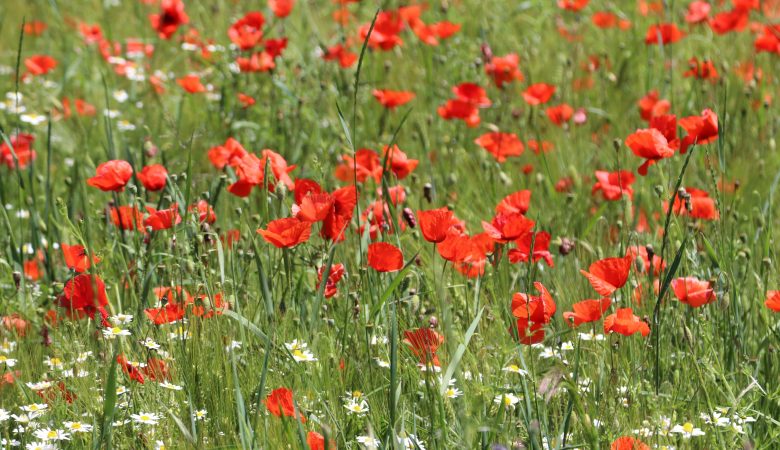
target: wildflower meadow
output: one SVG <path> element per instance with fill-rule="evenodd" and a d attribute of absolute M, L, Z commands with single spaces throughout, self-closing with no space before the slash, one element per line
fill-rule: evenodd
<path fill-rule="evenodd" d="M 780 0 L 0 0 L 0 449 L 452 449 L 519 450 L 780 449 L 780 278 L 775 237 L 780 161 L 776 140 L 780 127 Z"/>

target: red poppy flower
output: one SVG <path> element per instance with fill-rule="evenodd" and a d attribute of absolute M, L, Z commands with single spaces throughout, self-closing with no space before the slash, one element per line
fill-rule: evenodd
<path fill-rule="evenodd" d="M 398 248 L 391 244 L 383 242 L 369 244 L 367 257 L 368 265 L 372 268 L 379 272 L 394 272 L 400 270 L 404 264 L 402 252 Z"/>
<path fill-rule="evenodd" d="M 237 178 L 236 182 L 229 185 L 227 189 L 230 193 L 239 197 L 247 197 L 255 186 L 262 185 L 264 180 L 264 162 L 254 154 L 248 153 L 238 159 L 234 160 L 232 166 L 235 172 Z"/>
<path fill-rule="evenodd" d="M 92 264 L 96 264 L 100 262 L 100 259 L 94 255 L 90 258 L 83 246 L 79 245 L 74 245 L 72 246 L 62 243 L 61 246 L 65 262 L 68 268 L 80 273 L 88 270 Z"/>
<path fill-rule="evenodd" d="M 197 212 L 199 221 L 211 224 L 212 223 L 216 222 L 216 215 L 212 207 L 204 200 L 200 200 L 194 205 L 190 205 L 187 211 L 193 212 L 193 211 Z"/>
<path fill-rule="evenodd" d="M 593 13 L 591 17 L 591 22 L 596 26 L 603 29 L 613 28 L 619 25 L 624 29 L 628 28 L 631 22 L 620 20 L 616 14 L 606 11 L 599 11 Z"/>
<path fill-rule="evenodd" d="M 485 71 L 487 75 L 491 77 L 498 88 L 503 88 L 505 84 L 515 81 L 522 82 L 524 77 L 518 68 L 519 62 L 519 57 L 515 52 L 501 57 L 493 56 L 489 62 L 485 64 Z"/>
<path fill-rule="evenodd" d="M 295 0 L 268 0 L 269 7 L 273 12 L 276 17 L 283 18 L 287 17 L 291 12 L 295 4 Z"/>
<path fill-rule="evenodd" d="M 337 242 L 345 240 L 345 232 L 352 220 L 357 201 L 356 194 L 356 188 L 352 186 L 342 188 L 338 189 L 331 194 L 333 198 L 333 206 L 323 222 L 320 232 L 320 235 L 324 238 Z"/>
<path fill-rule="evenodd" d="M 657 91 L 653 90 L 647 94 L 638 101 L 638 105 L 642 119 L 649 122 L 652 117 L 666 114 L 671 110 L 671 105 L 669 101 L 664 99 L 659 99 L 659 95 Z"/>
<path fill-rule="evenodd" d="M 299 220 L 310 222 L 316 222 L 323 221 L 331 212 L 334 202 L 333 196 L 326 192 L 319 192 L 311 191 L 300 197 L 300 200 L 296 199 L 297 204 L 293 206 L 293 212 Z M 300 185 L 296 179 L 296 197 L 298 197 L 298 192 L 297 187 Z"/>
<path fill-rule="evenodd" d="M 458 100 L 468 102 L 478 107 L 482 108 L 490 106 L 492 103 L 488 97 L 485 89 L 475 83 L 465 82 L 451 88 L 452 90 Z"/>
<path fill-rule="evenodd" d="M 143 228 L 143 215 L 136 207 L 126 206 L 120 206 L 110 208 L 110 219 L 115 226 L 123 230 L 134 230 Z"/>
<path fill-rule="evenodd" d="M 25 34 L 35 36 L 40 36 L 49 26 L 44 22 L 35 20 L 30 22 L 25 23 L 23 29 Z"/>
<path fill-rule="evenodd" d="M 337 61 L 342 68 L 347 68 L 353 65 L 358 59 L 358 55 L 346 49 L 342 44 L 339 44 L 334 46 L 329 47 L 323 55 L 323 59 L 327 61 Z"/>
<path fill-rule="evenodd" d="M 256 100 L 252 97 L 243 93 L 237 93 L 237 98 L 242 107 L 246 109 L 256 104 Z"/>
<path fill-rule="evenodd" d="M 767 292 L 767 298 L 765 302 L 765 306 L 775 312 L 780 312 L 780 291 L 771 290 Z"/>
<path fill-rule="evenodd" d="M 596 171 L 595 176 L 597 180 L 592 189 L 592 194 L 601 193 L 603 199 L 609 201 L 616 201 L 621 199 L 625 194 L 629 198 L 633 198 L 633 190 L 631 186 L 635 180 L 633 172 L 622 170 L 617 172 Z"/>
<path fill-rule="evenodd" d="M 483 230 L 493 239 L 497 242 L 503 243 L 517 239 L 529 232 L 534 228 L 536 222 L 518 213 L 510 213 L 498 212 L 494 217 L 490 223 L 482 221 Z"/>
<path fill-rule="evenodd" d="M 381 181 L 383 169 L 382 164 L 377 153 L 369 149 L 360 149 L 355 152 L 355 157 L 348 155 L 342 155 L 342 164 L 335 168 L 335 177 L 341 181 L 350 183 L 354 182 L 356 177 L 358 183 L 362 183 L 370 177 L 377 183 Z"/>
<path fill-rule="evenodd" d="M 19 169 L 26 169 L 30 162 L 34 161 L 37 155 L 32 148 L 35 138 L 32 134 L 20 133 L 19 134 L 11 136 L 9 140 L 11 145 L 10 148 L 4 140 L 0 141 L 0 157 L 5 165 L 10 169 L 14 169 L 18 166 Z"/>
<path fill-rule="evenodd" d="M 92 105 L 81 99 L 75 99 L 73 103 L 74 103 L 75 109 L 78 115 L 83 116 L 92 116 L 96 114 L 96 108 Z M 62 113 L 63 117 L 67 119 L 72 116 L 72 112 L 71 101 L 68 97 L 64 97 L 61 101 L 62 107 Z"/>
<path fill-rule="evenodd" d="M 220 146 L 216 146 L 211 148 L 208 153 L 208 157 L 213 166 L 221 171 L 226 165 L 233 165 L 245 155 L 248 153 L 238 141 L 232 138 L 228 138 L 224 144 Z"/>
<path fill-rule="evenodd" d="M 325 440 L 324 436 L 318 433 L 313 431 L 309 431 L 307 435 L 306 442 L 310 450 L 325 450 Z"/>
<path fill-rule="evenodd" d="M 516 134 L 512 133 L 490 132 L 482 135 L 474 141 L 478 145 L 490 153 L 495 158 L 497 162 L 502 163 L 509 157 L 521 156 L 524 151 L 524 146 Z"/>
<path fill-rule="evenodd" d="M 676 42 L 686 35 L 673 23 L 665 23 L 663 24 L 654 24 L 649 27 L 645 37 L 645 42 L 647 45 L 658 44 L 668 45 Z"/>
<path fill-rule="evenodd" d="M 495 209 L 495 213 L 525 214 L 528 210 L 530 205 L 531 191 L 529 190 L 521 190 L 508 195 L 501 200 Z"/>
<path fill-rule="evenodd" d="M 712 302 L 716 300 L 715 293 L 711 286 L 710 282 L 701 280 L 694 277 L 683 277 L 672 280 L 671 285 L 675 295 L 680 302 L 695 308 Z"/>
<path fill-rule="evenodd" d="M 127 359 L 124 354 L 119 354 L 116 360 L 118 364 L 122 369 L 125 374 L 132 380 L 137 382 L 141 384 L 145 384 L 145 378 L 140 368 L 136 364 L 130 363 Z"/>
<path fill-rule="evenodd" d="M 549 323 L 556 310 L 556 305 L 554 300 L 544 285 L 539 282 L 534 282 L 534 287 L 541 294 L 538 296 L 534 296 L 524 293 L 515 293 L 512 298 L 511 309 L 514 317 L 527 320 L 538 323 Z"/>
<path fill-rule="evenodd" d="M 696 0 L 689 3 L 685 17 L 685 21 L 690 24 L 694 24 L 701 23 L 707 21 L 709 14 L 711 10 L 711 6 L 707 1 Z"/>
<path fill-rule="evenodd" d="M 588 272 L 581 270 L 580 271 L 588 280 L 596 292 L 605 297 L 611 296 L 613 292 L 625 285 L 628 279 L 628 277 L 633 260 L 629 257 L 614 257 L 612 258 L 607 258 L 597 261 L 590 265 Z"/>
<path fill-rule="evenodd" d="M 92 319 L 96 318 L 94 313 L 99 312 L 105 325 L 108 314 L 105 308 L 108 304 L 104 281 L 95 275 L 79 274 L 67 281 L 64 287 L 62 295 L 58 299 L 59 306 L 65 309 L 69 317 L 82 317 L 85 315 Z"/>
<path fill-rule="evenodd" d="M 339 282 L 345 274 L 345 266 L 339 263 L 331 265 L 323 293 L 325 298 L 333 298 L 338 292 L 338 284 Z M 324 265 L 318 269 L 318 281 L 316 287 L 317 290 L 319 290 L 326 267 Z"/>
<path fill-rule="evenodd" d="M 199 76 L 192 74 L 176 79 L 176 82 L 187 92 L 191 94 L 197 93 L 201 93 L 206 92 L 206 88 L 201 82 Z"/>
<path fill-rule="evenodd" d="M 20 337 L 24 337 L 27 333 L 30 328 L 29 322 L 27 321 L 18 314 L 14 313 L 15 314 L 0 317 L 0 323 L 5 329 L 10 331 L 14 333 Z"/>
<path fill-rule="evenodd" d="M 160 4 L 161 8 L 160 13 L 149 15 L 149 20 L 153 28 L 157 31 L 160 38 L 169 39 L 177 30 L 179 26 L 189 23 L 189 18 L 184 9 L 184 4 L 182 0 L 161 0 Z"/>
<path fill-rule="evenodd" d="M 265 19 L 262 13 L 254 11 L 246 14 L 240 19 L 233 23 L 228 30 L 228 36 L 232 42 L 242 50 L 248 50 L 256 46 L 262 41 L 263 33 L 263 27 L 265 23 Z"/>
<path fill-rule="evenodd" d="M 527 262 L 533 244 L 533 252 L 532 259 L 535 263 L 543 258 L 549 267 L 554 267 L 554 263 L 549 248 L 551 237 L 549 233 L 543 231 L 536 233 L 527 233 L 521 236 L 519 239 L 515 240 L 516 248 L 509 250 L 507 255 L 511 264 L 522 262 Z"/>
<path fill-rule="evenodd" d="M 547 116 L 554 125 L 560 126 L 569 121 L 574 113 L 574 109 L 569 105 L 564 103 L 564 104 L 548 107 L 545 111 Z"/>
<path fill-rule="evenodd" d="M 611 445 L 610 450 L 650 450 L 649 446 L 640 440 L 630 436 L 624 436 L 616 439 Z"/>
<path fill-rule="evenodd" d="M 146 366 L 143 369 L 144 372 L 151 380 L 161 382 L 166 380 L 170 380 L 170 375 L 167 364 L 165 361 L 159 358 L 149 357 L 151 358 L 147 358 Z"/>
<path fill-rule="evenodd" d="M 710 28 L 717 34 L 721 35 L 733 32 L 739 32 L 744 30 L 747 26 L 749 22 L 749 16 L 748 11 L 738 9 L 734 9 L 730 11 L 721 12 L 717 14 L 709 20 Z"/>
<path fill-rule="evenodd" d="M 717 80 L 719 77 L 718 73 L 712 61 L 710 60 L 699 61 L 695 56 L 688 60 L 689 70 L 683 73 L 684 77 L 692 77 L 707 80 Z"/>
<path fill-rule="evenodd" d="M 780 56 L 780 24 L 776 25 L 767 25 L 763 27 L 761 35 L 757 37 L 754 43 L 754 47 L 757 52 L 765 52 L 774 53 Z"/>
<path fill-rule="evenodd" d="M 97 167 L 95 176 L 87 180 L 87 184 L 103 191 L 123 192 L 125 186 L 132 176 L 133 172 L 132 166 L 126 161 L 122 160 L 112 160 L 101 164 Z"/>
<path fill-rule="evenodd" d="M 167 179 L 167 170 L 163 165 L 157 164 L 146 166 L 136 175 L 146 189 L 150 191 L 157 191 L 161 190 L 165 187 Z"/>
<path fill-rule="evenodd" d="M 481 120 L 478 107 L 474 104 L 470 102 L 456 99 L 451 99 L 437 109 L 439 116 L 446 120 L 458 119 L 464 121 L 468 127 L 474 128 L 480 124 Z"/>
<path fill-rule="evenodd" d="M 705 109 L 700 116 L 692 116 L 683 118 L 679 120 L 679 125 L 687 131 L 687 136 L 682 139 L 680 152 L 684 154 L 691 145 L 702 145 L 710 143 L 717 140 L 719 134 L 718 121 L 717 115 L 711 109 Z"/>
<path fill-rule="evenodd" d="M 173 203 L 169 209 L 157 210 L 151 207 L 146 207 L 147 211 L 150 215 L 145 219 L 143 223 L 145 227 L 150 227 L 155 231 L 169 229 L 178 224 L 182 221 L 177 204 Z"/>
<path fill-rule="evenodd" d="M 477 275 L 482 273 L 486 257 L 486 253 L 490 250 L 487 247 L 488 242 L 483 240 L 484 233 L 473 237 L 463 234 L 457 229 L 451 228 L 446 239 L 437 244 L 437 250 L 441 257 L 458 265 L 462 265 L 461 269 L 468 273 Z M 490 249 L 492 249 L 493 241 L 488 237 Z"/>
<path fill-rule="evenodd" d="M 59 63 L 55 59 L 47 55 L 34 55 L 24 60 L 24 65 L 29 73 L 35 76 L 44 75 L 55 69 Z"/>
<path fill-rule="evenodd" d="M 715 220 L 719 219 L 719 212 L 713 198 L 711 198 L 707 192 L 702 190 L 686 186 L 685 190 L 690 197 L 689 201 L 691 208 L 690 210 L 687 209 L 685 201 L 681 199 L 679 195 L 676 195 L 673 205 L 673 213 L 680 216 L 684 216 L 689 215 L 694 218 L 708 220 Z M 664 210 L 668 211 L 668 203 L 664 203 Z"/>
<path fill-rule="evenodd" d="M 452 211 L 445 207 L 436 209 L 417 212 L 417 218 L 419 226 L 425 240 L 429 242 L 436 243 L 444 241 L 448 237 L 448 232 L 451 228 L 456 220 Z"/>
<path fill-rule="evenodd" d="M 638 316 L 634 315 L 632 308 L 620 308 L 615 313 L 607 316 L 604 321 L 604 333 L 616 332 L 625 336 L 629 336 L 639 332 L 644 337 L 650 334 L 650 329 L 647 323 L 641 320 Z"/>
<path fill-rule="evenodd" d="M 444 21 L 428 25 L 419 19 L 414 19 L 409 22 L 411 28 L 414 34 L 424 43 L 428 45 L 435 46 L 439 45 L 439 40 L 442 39 L 449 38 L 460 30 L 460 25 L 452 23 L 448 21 Z"/>
<path fill-rule="evenodd" d="M 289 389 L 282 387 L 272 391 L 264 401 L 264 403 L 271 414 L 277 417 L 287 416 L 288 417 L 298 417 L 302 423 L 306 422 L 305 417 L 298 411 L 296 415 L 296 409 L 293 398 L 293 392 Z"/>
<path fill-rule="evenodd" d="M 419 160 L 415 159 L 409 159 L 405 153 L 400 150 L 398 146 L 394 144 L 392 147 L 385 146 L 382 152 L 382 156 L 388 160 L 391 171 L 396 175 L 399 180 L 406 178 L 419 164 Z"/>
<path fill-rule="evenodd" d="M 275 68 L 276 66 L 273 55 L 266 51 L 252 53 L 249 57 L 238 57 L 236 60 L 236 64 L 238 65 L 240 72 L 245 73 L 267 72 Z"/>
<path fill-rule="evenodd" d="M 415 93 L 407 91 L 397 91 L 385 89 L 383 90 L 376 89 L 371 93 L 381 105 L 388 109 L 394 109 L 409 102 L 416 97 Z"/>
<path fill-rule="evenodd" d="M 571 11 L 576 12 L 580 11 L 585 8 L 588 4 L 590 0 L 558 0 L 557 3 L 558 7 L 562 9 Z"/>
<path fill-rule="evenodd" d="M 27 279 L 33 281 L 38 281 L 42 276 L 39 262 L 36 258 L 32 260 L 28 260 L 23 263 L 23 271 Z"/>
<path fill-rule="evenodd" d="M 150 308 L 144 309 L 144 313 L 150 321 L 152 321 L 155 325 L 168 324 L 182 320 L 185 316 L 187 310 L 183 304 L 176 302 L 169 302 L 159 308 Z"/>
<path fill-rule="evenodd" d="M 636 246 L 629 246 L 626 251 L 626 257 L 637 263 L 637 266 L 640 267 L 640 272 L 647 273 L 651 270 L 653 275 L 656 276 L 667 266 L 664 260 L 658 255 L 653 255 L 652 267 L 651 267 L 647 250 L 647 247 L 634 245 Z M 641 259 L 641 264 L 637 261 Z"/>
<path fill-rule="evenodd" d="M 604 312 L 610 307 L 611 303 L 610 298 L 601 298 L 603 299 L 591 300 L 583 300 L 572 305 L 573 312 L 564 312 L 563 316 L 567 324 L 570 326 L 576 327 L 583 323 L 588 323 L 600 320 Z"/>
<path fill-rule="evenodd" d="M 650 118 L 649 122 L 650 128 L 655 129 L 661 132 L 667 140 L 669 147 L 677 151 L 680 147 L 681 143 L 677 136 L 677 119 L 675 115 L 671 114 L 665 114 L 663 115 L 656 115 Z"/>
<path fill-rule="evenodd" d="M 296 218 L 284 218 L 271 221 L 267 225 L 266 229 L 258 229 L 257 232 L 269 243 L 278 248 L 290 248 L 302 243 L 308 241 L 311 233 L 311 222 L 302 221 Z"/>
<path fill-rule="evenodd" d="M 651 128 L 649 129 L 641 129 L 628 136 L 625 142 L 635 155 L 647 159 L 638 169 L 638 173 L 643 176 L 647 175 L 648 167 L 659 160 L 670 157 L 674 155 L 674 149 L 671 148 L 666 138 L 660 131 Z"/>
<path fill-rule="evenodd" d="M 401 46 L 403 42 L 399 35 L 405 25 L 400 15 L 394 11 L 383 11 L 378 14 L 374 23 L 374 27 L 369 37 L 370 24 L 361 25 L 358 31 L 360 40 L 365 41 L 368 37 L 368 45 L 373 49 L 379 49 L 385 51 L 390 50 L 397 46 Z"/>
<path fill-rule="evenodd" d="M 419 359 L 421 365 L 426 366 L 432 364 L 437 367 L 440 366 L 439 360 L 436 352 L 441 344 L 444 342 L 444 337 L 431 328 L 416 328 L 418 329 L 404 331 L 404 342 L 409 346 L 412 351 Z"/>
<path fill-rule="evenodd" d="M 294 189 L 294 183 L 289 174 L 291 172 L 298 166 L 294 165 L 289 165 L 283 156 L 269 149 L 264 149 L 261 153 L 263 160 L 263 170 L 266 163 L 269 163 L 272 172 L 277 181 L 285 185 L 288 190 Z M 274 191 L 273 186 L 269 190 Z"/>
<path fill-rule="evenodd" d="M 556 87 L 554 85 L 543 83 L 536 83 L 525 89 L 522 94 L 523 98 L 528 104 L 533 106 L 543 104 L 548 102 L 556 91 Z"/>

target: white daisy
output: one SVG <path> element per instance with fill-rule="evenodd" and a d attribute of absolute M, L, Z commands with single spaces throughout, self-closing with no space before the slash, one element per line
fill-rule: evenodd
<path fill-rule="evenodd" d="M 136 423 L 148 425 L 155 425 L 159 422 L 160 418 L 159 414 L 144 412 L 136 414 L 131 414 L 131 416 Z"/>

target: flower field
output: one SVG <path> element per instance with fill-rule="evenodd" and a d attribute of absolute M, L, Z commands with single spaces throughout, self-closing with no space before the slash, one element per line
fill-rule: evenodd
<path fill-rule="evenodd" d="M 528 450 L 780 449 L 780 278 L 774 229 L 780 222 L 775 203 L 780 176 L 777 135 L 780 130 L 780 1 L 776 0 L 202 0 L 6 0 L 0 3 L 0 396 L 0 449 L 439 449 Z"/>

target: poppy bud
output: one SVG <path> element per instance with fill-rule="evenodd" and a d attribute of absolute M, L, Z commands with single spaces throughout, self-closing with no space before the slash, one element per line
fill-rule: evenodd
<path fill-rule="evenodd" d="M 567 238 L 563 238 L 561 243 L 559 247 L 559 254 L 563 256 L 569 255 L 568 254 L 572 251 L 573 251 L 575 247 L 575 243 L 569 239 Z"/>
<path fill-rule="evenodd" d="M 654 255 L 655 255 L 653 246 L 651 244 L 647 244 L 645 247 L 648 256 L 648 260 L 651 261 L 653 260 Z"/>
<path fill-rule="evenodd" d="M 20 272 L 16 271 L 14 271 L 13 274 L 12 273 L 14 283 L 17 289 L 19 288 L 21 280 L 22 277 Z"/>
<path fill-rule="evenodd" d="M 767 268 L 771 268 L 772 264 L 772 260 L 769 258 L 765 258 L 762 260 L 762 264 Z"/>
<path fill-rule="evenodd" d="M 413 212 L 410 207 L 405 207 L 402 214 L 404 219 L 407 223 L 410 228 L 415 228 L 416 226 L 416 220 Z"/>
<path fill-rule="evenodd" d="M 432 184 L 430 183 L 425 183 L 424 187 L 423 188 L 423 193 L 424 197 L 428 203 L 431 203 L 433 199 L 434 189 Z"/>
<path fill-rule="evenodd" d="M 148 137 L 144 142 L 143 147 L 145 154 L 148 158 L 152 158 L 158 154 L 159 150 L 159 149 Z"/>
<path fill-rule="evenodd" d="M 491 48 L 488 43 L 482 43 L 480 48 L 482 54 L 483 60 L 488 61 L 490 61 L 493 57 L 494 56 Z"/>
<path fill-rule="evenodd" d="M 655 185 L 654 187 L 654 191 L 655 193 L 658 197 L 662 197 L 664 194 L 664 190 L 663 186 L 659 185 Z"/>
<path fill-rule="evenodd" d="M 41 329 L 40 333 L 42 340 L 41 344 L 47 347 L 51 345 L 52 341 L 49 335 L 49 331 L 47 326 L 43 325 Z"/>
<path fill-rule="evenodd" d="M 622 145 L 622 140 L 619 138 L 615 138 L 613 141 L 613 148 L 616 150 L 614 151 L 619 151 Z"/>

